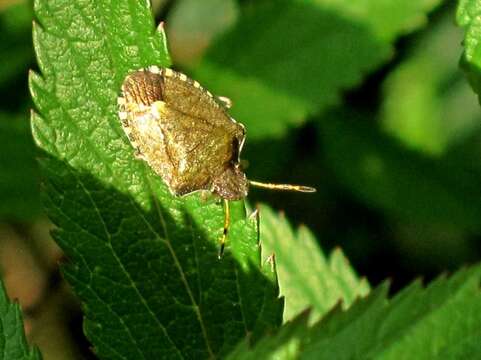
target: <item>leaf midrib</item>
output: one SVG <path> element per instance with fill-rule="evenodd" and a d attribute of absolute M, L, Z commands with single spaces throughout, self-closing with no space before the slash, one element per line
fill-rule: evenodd
<path fill-rule="evenodd" d="M 151 316 L 157 323 L 164 334 L 168 340 L 172 345 L 178 352 L 181 357 L 183 357 L 176 345 L 172 340 L 169 335 L 166 329 L 152 310 L 138 288 L 135 282 L 131 277 L 129 273 L 123 265 L 122 261 L 121 261 L 112 245 L 112 240 L 111 235 L 96 203 L 93 199 L 91 195 L 89 190 L 85 187 L 81 179 L 75 174 L 74 175 L 81 186 L 83 190 L 88 197 L 95 211 L 97 216 L 103 227 L 106 236 L 108 241 L 108 246 L 112 253 L 120 268 L 131 284 L 145 308 Z M 132 341 L 137 344 L 135 338 L 131 334 L 129 329 L 129 335 Z M 146 359 L 142 349 L 138 346 L 137 346 L 144 359 Z M 137 212 L 138 212 L 137 207 L 133 204 Z M 91 234 L 96 237 L 98 237 L 95 234 Z M 120 317 L 118 318 L 122 321 Z"/>
<path fill-rule="evenodd" d="M 145 165 L 144 166 L 143 176 L 154 201 L 155 206 L 159 219 L 164 230 L 165 239 L 165 243 L 167 246 L 181 277 L 183 283 L 191 301 L 202 331 L 207 350 L 211 358 L 215 357 L 210 345 L 207 333 L 203 319 L 199 306 L 194 298 L 192 290 L 186 278 L 182 267 L 172 246 L 165 221 L 159 206 L 158 200 L 152 188 L 152 185 L 150 181 L 149 176 L 145 171 L 149 171 Z M 163 240 L 139 210 L 135 207 L 137 211 L 148 226 L 150 231 L 160 240 Z"/>
<path fill-rule="evenodd" d="M 165 234 L 165 240 L 153 229 L 151 225 L 139 210 L 134 203 L 133 206 L 138 214 L 146 224 L 153 235 L 160 241 L 166 245 L 179 272 L 180 276 L 194 309 L 202 331 L 207 350 L 210 356 L 215 357 L 210 345 L 205 326 L 198 304 L 196 302 L 191 289 L 186 279 L 185 274 L 172 246 L 163 215 L 161 213 L 155 193 L 152 190 L 144 164 L 144 182 L 149 185 L 149 191 L 154 200 L 156 209 Z M 172 346 L 176 349 L 180 357 L 183 357 L 176 345 L 172 340 L 158 318 L 149 306 L 146 300 L 140 292 L 135 283 L 128 272 L 124 267 L 120 259 L 111 245 L 111 236 L 96 204 L 92 197 L 79 178 L 75 176 L 88 196 L 95 209 L 98 217 L 101 222 L 108 240 L 112 253 L 125 275 L 131 283 L 133 287 L 146 309 L 159 326 Z M 84 136 L 91 148 L 98 158 L 103 160 L 106 168 L 113 172 L 105 158 L 94 145 L 90 136 Z M 68 122 L 78 133 L 85 133 L 75 123 L 69 113 L 64 109 L 64 105 L 59 101 L 57 101 L 59 107 L 63 109 L 62 113 L 72 121 Z M 112 53 L 107 41 L 103 41 L 109 49 L 107 52 L 111 69 L 115 70 L 116 67 L 111 55 Z M 77 52 L 72 46 L 72 39 L 65 36 L 66 43 L 73 55 Z M 91 82 L 87 81 L 85 83 L 93 94 L 101 98 L 100 94 L 97 92 Z M 89 79 L 83 66 L 78 66 L 85 80 Z M 108 118 L 109 113 L 102 104 L 101 108 L 103 109 L 104 117 Z M 99 30 L 84 16 L 82 17 L 95 29 Z M 135 344 L 135 341 L 129 330 L 129 335 Z M 95 7 L 97 12 L 100 10 L 96 2 Z M 76 6 L 78 12 L 83 13 L 80 8 Z M 101 21 L 101 26 L 105 28 L 105 25 Z M 104 14 L 98 18 L 103 19 Z M 50 36 L 55 36 L 51 31 Z M 141 352 L 144 359 L 145 359 L 143 352 Z"/>

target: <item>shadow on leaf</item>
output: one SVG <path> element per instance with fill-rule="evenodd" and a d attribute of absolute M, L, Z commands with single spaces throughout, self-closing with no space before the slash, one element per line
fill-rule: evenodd
<path fill-rule="evenodd" d="M 53 235 L 70 261 L 63 268 L 63 273 L 82 302 L 85 313 L 85 331 L 100 358 L 118 359 L 193 358 L 215 357 L 228 353 L 240 340 L 249 337 L 252 341 L 280 326 L 283 301 L 279 299 L 276 279 L 269 266 L 262 267 L 255 219 L 246 219 L 239 215 L 243 203 L 235 204 L 230 239 L 230 250 L 220 262 L 217 258 L 219 232 L 215 231 L 221 206 L 213 201 L 202 204 L 197 195 L 182 199 L 165 199 L 165 205 L 152 198 L 149 204 L 138 204 L 130 196 L 100 182 L 91 174 L 80 172 L 67 164 L 43 153 L 40 160 L 45 179 L 44 203 L 51 219 L 58 227 Z M 171 216 L 164 206 L 169 206 L 169 201 L 181 201 L 185 204 L 178 216 Z M 213 216 L 206 216 L 206 211 Z"/>

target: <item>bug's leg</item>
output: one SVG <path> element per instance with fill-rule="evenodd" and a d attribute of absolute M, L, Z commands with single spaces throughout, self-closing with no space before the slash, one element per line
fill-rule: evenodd
<path fill-rule="evenodd" d="M 216 97 L 222 102 L 227 109 L 229 109 L 231 108 L 233 104 L 231 99 L 227 97 L 221 96 Z"/>
<path fill-rule="evenodd" d="M 271 270 L 271 272 L 275 273 L 275 254 L 273 253 L 267 257 L 265 261 L 266 264 L 270 264 Z"/>
<path fill-rule="evenodd" d="M 230 222 L 230 214 L 229 201 L 225 199 L 223 199 L 224 209 L 224 221 L 223 234 L 220 243 L 220 247 L 218 257 L 220 260 L 222 257 L 224 252 L 225 244 L 228 233 Z"/>
<path fill-rule="evenodd" d="M 142 153 L 138 147 L 134 149 L 134 157 L 139 160 L 145 160 L 145 157 L 143 153 Z"/>
<path fill-rule="evenodd" d="M 199 196 L 201 203 L 205 204 L 206 203 L 208 202 L 211 196 L 211 193 L 208 191 L 203 190 L 201 191 L 200 192 L 200 196 Z"/>

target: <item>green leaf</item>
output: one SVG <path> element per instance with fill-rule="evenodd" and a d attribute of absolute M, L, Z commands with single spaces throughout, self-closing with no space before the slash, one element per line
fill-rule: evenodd
<path fill-rule="evenodd" d="M 285 323 L 275 336 L 268 336 L 259 341 L 254 349 L 250 349 L 248 343 L 244 341 L 227 357 L 231 360 L 266 359 L 295 359 L 300 352 L 303 341 L 308 334 L 309 327 L 308 326 L 309 312 L 307 311 L 300 314 L 292 320 Z"/>
<path fill-rule="evenodd" d="M 410 49 L 408 58 L 397 67 L 388 77 L 384 84 L 385 98 L 381 115 L 383 126 L 389 133 L 398 138 L 408 147 L 419 150 L 433 156 L 440 156 L 451 147 L 473 133 L 480 126 L 479 106 L 457 65 L 460 50 L 462 35 L 460 29 L 456 28 L 452 22 L 452 12 L 448 12 L 431 25 L 428 32 L 416 40 L 414 47 Z"/>
<path fill-rule="evenodd" d="M 474 346 L 481 350 L 478 339 L 481 320 L 481 295 L 479 287 L 480 277 L 480 266 L 459 271 L 449 279 L 441 277 L 423 289 L 419 281 L 413 283 L 402 291 L 391 300 L 387 300 L 387 287 L 381 288 L 365 301 L 360 301 L 358 306 L 354 306 L 344 314 L 339 311 L 323 321 L 314 329 L 309 348 L 304 354 L 303 358 L 330 359 L 329 355 L 337 354 L 338 359 L 352 358 L 356 354 L 365 354 L 366 358 L 395 359 L 403 358 L 408 354 L 416 354 L 416 359 L 434 359 L 463 358 L 463 350 Z"/>
<path fill-rule="evenodd" d="M 479 41 L 479 35 L 481 28 L 481 19 L 479 15 L 481 14 L 481 1 L 477 0 L 459 0 L 456 17 L 457 24 L 464 28 L 465 32 L 463 44 L 464 46 L 464 51 L 461 60 L 461 65 L 464 70 L 469 81 L 474 90 L 478 95 L 478 99 L 481 94 L 481 47 Z"/>
<path fill-rule="evenodd" d="M 321 120 L 319 129 L 322 140 L 324 155 L 341 185 L 345 186 L 359 199 L 365 202 L 368 206 L 383 209 L 386 213 L 417 224 L 444 224 L 448 227 L 477 232 L 481 227 L 481 202 L 472 200 L 481 198 L 480 186 L 481 171 L 473 166 L 473 162 L 464 154 L 459 157 L 454 153 L 438 159 L 432 159 L 408 150 L 396 141 L 385 135 L 369 123 L 371 116 L 358 111 L 337 109 L 330 112 Z"/>
<path fill-rule="evenodd" d="M 370 26 L 375 34 L 384 40 L 389 41 L 393 41 L 398 37 L 413 31 L 426 24 L 428 20 L 426 15 L 443 1 L 437 0 L 407 0 L 402 2 L 391 0 L 361 0 L 354 2 L 347 0 L 316 0 L 317 3 L 322 4 L 338 9 L 340 13 L 351 18 L 361 20 Z"/>
<path fill-rule="evenodd" d="M 34 148 L 27 117 L 27 114 L 21 115 L 15 115 L 4 113 L 0 113 L 0 200 L 0 218 L 4 219 L 20 221 L 32 220 L 41 214 L 41 208 L 39 188 L 39 177 L 37 165 L 34 159 Z"/>
<path fill-rule="evenodd" d="M 234 102 L 232 112 L 235 118 L 246 125 L 250 140 L 266 137 L 281 137 L 289 127 L 301 124 L 307 116 L 320 112 L 338 101 L 342 91 L 358 85 L 366 73 L 370 72 L 386 61 L 392 55 L 392 42 L 398 36 L 417 27 L 424 22 L 426 12 L 430 11 L 439 1 L 428 0 L 424 1 L 370 0 L 361 1 L 279 0 L 249 2 L 243 8 L 237 25 L 212 46 L 201 65 L 194 70 L 195 76 L 217 94 L 230 97 Z"/>
<path fill-rule="evenodd" d="M 2 282 L 0 280 L 0 360 L 25 360 L 29 359 L 34 360 L 40 360 L 41 358 L 40 352 L 35 348 L 30 348 L 27 343 L 24 332 L 24 326 L 21 311 L 19 305 L 11 302 L 8 299 Z"/>
<path fill-rule="evenodd" d="M 293 351 L 287 356 L 274 357 L 278 359 L 403 359 L 407 358 L 426 359 L 470 359 L 479 358 L 481 351 L 479 336 L 481 324 L 481 293 L 479 288 L 481 267 L 477 266 L 472 268 L 460 270 L 448 280 L 443 275 L 424 289 L 418 280 L 391 299 L 387 298 L 388 287 L 383 285 L 373 291 L 365 298 L 356 302 L 345 312 L 339 306 L 312 327 L 306 329 L 307 322 L 301 317 L 285 325 L 276 336 L 266 337 L 248 352 L 236 353 L 229 359 L 256 359 L 259 354 L 264 358 L 273 358 L 277 351 L 282 351 L 289 342 Z M 237 348 L 247 348 L 244 343 Z"/>
<path fill-rule="evenodd" d="M 274 254 L 279 281 L 280 292 L 285 298 L 284 321 L 290 320 L 308 307 L 312 307 L 311 319 L 316 319 L 323 315 L 333 308 L 337 303 L 342 302 L 343 308 L 347 308 L 356 298 L 364 296 L 369 292 L 369 285 L 365 279 L 359 279 L 340 249 L 334 250 L 327 258 L 319 247 L 317 240 L 306 226 L 301 226 L 295 233 L 286 219 L 281 215 L 276 215 L 268 206 L 260 206 L 261 230 L 261 240 L 265 255 Z"/>
<path fill-rule="evenodd" d="M 42 76 L 35 74 L 30 75 L 31 93 L 39 112 L 32 117 L 33 136 L 42 150 L 41 165 L 45 179 L 45 203 L 49 216 L 58 227 L 54 236 L 71 262 L 63 268 L 65 276 L 82 302 L 86 318 L 83 326 L 100 359 L 204 358 L 222 356 L 249 334 L 252 341 L 279 325 L 282 314 L 282 303 L 279 299 L 275 274 L 267 267 L 262 267 L 255 219 L 246 219 L 243 201 L 233 204 L 231 229 L 226 256 L 221 261 L 217 260 L 218 242 L 222 232 L 223 214 L 221 203 L 203 200 L 197 195 L 181 198 L 173 198 L 162 181 L 145 163 L 134 158 L 133 150 L 121 128 L 116 103 L 121 83 L 129 71 L 153 64 L 169 66 L 165 35 L 161 29 L 155 29 L 151 13 L 145 2 L 136 0 L 71 2 L 62 0 L 37 0 L 35 6 L 34 43 Z"/>

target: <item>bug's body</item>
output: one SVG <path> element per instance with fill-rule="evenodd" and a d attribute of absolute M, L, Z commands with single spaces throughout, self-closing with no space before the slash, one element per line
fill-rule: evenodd
<path fill-rule="evenodd" d="M 240 166 L 240 153 L 245 140 L 245 127 L 230 117 L 227 110 L 231 102 L 225 98 L 217 98 L 201 87 L 199 83 L 182 74 L 169 69 L 152 66 L 129 73 L 122 84 L 122 94 L 118 99 L 120 119 L 124 130 L 135 150 L 135 155 L 147 162 L 152 169 L 162 178 L 174 195 L 182 196 L 200 190 L 208 190 L 224 199 L 225 214 L 223 235 L 221 241 L 220 256 L 222 255 L 230 221 L 228 201 L 241 199 L 247 196 L 249 184 L 270 189 L 291 190 L 305 192 L 312 192 L 316 189 L 294 185 L 270 184 L 248 181 Z"/>
<path fill-rule="evenodd" d="M 236 200 L 246 197 L 248 189 L 248 182 L 239 165 L 239 156 L 245 137 L 245 128 L 228 115 L 226 107 L 196 82 L 173 70 L 154 66 L 128 74 L 122 86 L 122 95 L 119 99 L 120 115 L 123 128 L 136 152 L 137 156 L 146 161 L 150 166 L 165 182 L 174 195 L 184 195 L 200 190 L 209 190 L 227 200 Z"/>

